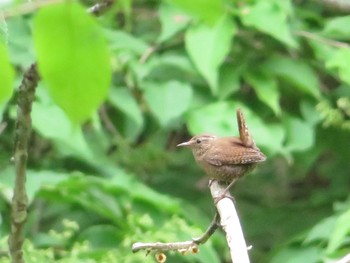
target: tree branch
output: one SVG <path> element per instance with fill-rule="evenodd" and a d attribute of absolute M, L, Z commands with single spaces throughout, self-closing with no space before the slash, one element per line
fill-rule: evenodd
<path fill-rule="evenodd" d="M 19 88 L 17 102 L 17 118 L 15 136 L 15 149 L 13 158 L 15 165 L 16 174 L 15 181 L 14 190 L 11 207 L 11 232 L 8 241 L 11 260 L 14 263 L 24 263 L 22 247 L 23 243 L 23 230 L 25 222 L 27 218 L 27 210 L 28 200 L 25 187 L 26 177 L 26 169 L 28 154 L 28 143 L 31 131 L 31 117 L 30 115 L 37 85 L 40 78 L 37 71 L 35 64 L 32 64 L 29 69 L 25 73 L 22 82 Z"/>
<path fill-rule="evenodd" d="M 230 251 L 232 262 L 239 263 L 249 263 L 248 251 L 240 223 L 233 201 L 233 199 L 229 193 L 226 193 L 227 185 L 221 185 L 218 181 L 214 180 L 210 184 L 210 188 L 213 199 L 218 211 L 210 225 L 204 234 L 200 237 L 188 241 L 164 243 L 160 242 L 153 242 L 147 243 L 137 242 L 132 245 L 132 250 L 134 253 L 142 250 L 146 250 L 148 254 L 152 251 L 159 252 L 163 252 L 171 250 L 176 250 L 180 252 L 192 251 L 196 253 L 198 252 L 197 246 L 205 243 L 217 229 L 220 224 L 226 234 L 226 238 Z"/>
<path fill-rule="evenodd" d="M 165 243 L 159 242 L 151 242 L 149 243 L 137 242 L 132 245 L 132 252 L 137 252 L 141 250 L 145 250 L 149 252 L 154 251 L 160 252 L 171 251 L 178 251 L 182 253 L 189 251 L 191 251 L 196 254 L 198 250 L 198 245 L 204 244 L 216 230 L 218 228 L 218 224 L 219 218 L 217 213 L 213 220 L 208 228 L 203 235 L 198 238 L 193 238 L 192 240 L 177 242 L 169 242 Z"/>
<path fill-rule="evenodd" d="M 350 2 L 347 0 L 321 0 L 321 3 L 327 7 L 337 11 L 339 11 L 343 13 L 349 13 L 350 11 Z"/>
<path fill-rule="evenodd" d="M 313 40 L 327 45 L 332 46 L 339 48 L 349 48 L 350 46 L 350 45 L 346 43 L 322 37 L 313 33 L 312 33 L 305 31 L 297 31 L 293 33 L 296 35 L 297 35 Z"/>
<path fill-rule="evenodd" d="M 228 246 L 230 251 L 232 262 L 237 263 L 250 263 L 249 259 L 248 252 L 242 229 L 232 197 L 227 191 L 227 186 L 220 184 L 217 180 L 212 180 L 210 184 L 210 190 L 215 203 L 219 215 L 221 219 L 220 224 L 222 228 L 226 234 L 226 238 Z M 219 199 L 219 201 L 215 201 Z"/>

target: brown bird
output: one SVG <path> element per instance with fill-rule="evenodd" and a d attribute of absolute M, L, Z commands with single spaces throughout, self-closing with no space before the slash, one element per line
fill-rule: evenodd
<path fill-rule="evenodd" d="M 218 137 L 214 135 L 204 134 L 195 136 L 188 141 L 177 145 L 191 148 L 195 159 L 198 164 L 206 173 L 211 179 L 215 179 L 222 182 L 229 183 L 227 190 L 233 185 L 236 180 L 253 170 L 256 167 L 257 163 L 265 161 L 266 157 L 256 145 L 247 127 L 243 113 L 237 108 L 237 118 L 239 133 L 239 137 Z"/>

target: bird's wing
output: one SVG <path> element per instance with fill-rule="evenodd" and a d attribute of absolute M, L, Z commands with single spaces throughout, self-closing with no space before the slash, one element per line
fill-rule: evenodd
<path fill-rule="evenodd" d="M 254 163 L 264 161 L 266 158 L 264 154 L 256 147 L 252 148 L 243 146 L 238 143 L 234 142 L 228 143 L 225 142 L 217 147 L 213 147 L 210 152 L 211 153 L 205 155 L 205 161 L 215 166 L 229 165 Z"/>

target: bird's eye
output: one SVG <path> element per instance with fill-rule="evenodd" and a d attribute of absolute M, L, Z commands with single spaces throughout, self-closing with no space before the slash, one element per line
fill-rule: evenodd
<path fill-rule="evenodd" d="M 202 140 L 198 139 L 196 141 L 197 144 L 201 143 L 201 141 Z"/>

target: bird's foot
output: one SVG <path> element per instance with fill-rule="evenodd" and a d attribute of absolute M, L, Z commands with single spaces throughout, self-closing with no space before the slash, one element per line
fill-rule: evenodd
<path fill-rule="evenodd" d="M 225 189 L 221 195 L 215 198 L 214 197 L 214 202 L 216 206 L 217 204 L 220 200 L 221 200 L 225 198 L 229 198 L 230 199 L 235 203 L 235 201 L 234 197 L 232 197 L 229 191 L 232 186 L 235 182 L 237 180 L 234 180 L 229 183 L 229 184 Z M 210 185 L 212 181 L 210 181 L 209 185 Z"/>
<path fill-rule="evenodd" d="M 235 203 L 235 201 L 234 197 L 229 194 L 231 193 L 226 194 L 228 193 L 225 193 L 219 196 L 214 198 L 214 202 L 215 206 L 219 203 L 218 202 L 225 198 L 229 198 L 230 199 Z"/>

